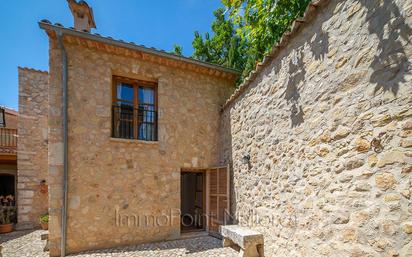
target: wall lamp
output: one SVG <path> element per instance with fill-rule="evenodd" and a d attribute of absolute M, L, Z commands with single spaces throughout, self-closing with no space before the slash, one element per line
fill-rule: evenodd
<path fill-rule="evenodd" d="M 250 164 L 250 155 L 249 154 L 245 154 L 242 158 L 242 163 L 245 164 Z"/>

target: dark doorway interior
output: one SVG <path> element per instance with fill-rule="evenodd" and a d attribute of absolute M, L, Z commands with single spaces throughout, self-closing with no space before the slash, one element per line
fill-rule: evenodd
<path fill-rule="evenodd" d="M 0 196 L 5 196 L 12 195 L 14 198 L 15 194 L 15 179 L 14 175 L 6 174 L 0 174 Z"/>
<path fill-rule="evenodd" d="M 204 229 L 205 193 L 204 172 L 182 172 L 181 175 L 181 232 L 188 232 L 202 230 Z"/>

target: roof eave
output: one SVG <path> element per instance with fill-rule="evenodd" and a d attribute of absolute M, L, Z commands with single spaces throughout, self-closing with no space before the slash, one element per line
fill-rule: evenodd
<path fill-rule="evenodd" d="M 157 55 L 158 56 L 196 65 L 211 69 L 218 70 L 218 71 L 232 74 L 238 77 L 241 73 L 237 70 L 205 62 L 182 56 L 176 55 L 169 53 L 157 50 L 158 49 L 149 48 L 136 44 L 132 42 L 129 43 L 98 35 L 80 31 L 74 29 L 68 28 L 58 25 L 54 25 L 48 22 L 44 21 L 40 21 L 39 24 L 40 28 L 46 31 L 50 31 L 59 32 L 63 35 L 67 35 L 74 36 L 90 40 L 96 41 L 101 43 L 124 48 L 149 54 Z"/>

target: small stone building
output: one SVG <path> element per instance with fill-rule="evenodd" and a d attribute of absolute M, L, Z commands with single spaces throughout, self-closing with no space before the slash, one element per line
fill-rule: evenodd
<path fill-rule="evenodd" d="M 310 3 L 304 17 L 294 21 L 292 28 L 235 91 L 235 83 L 238 73 L 233 70 L 91 33 L 95 24 L 92 11 L 85 2 L 69 1 L 75 20 L 75 28 L 67 28 L 44 20 L 39 24 L 49 37 L 49 74 L 21 69 L 21 77 L 33 76 L 31 87 L 21 86 L 20 94 L 37 95 L 30 99 L 38 111 L 38 121 L 47 119 L 47 133 L 34 135 L 42 144 L 30 144 L 35 151 L 48 153 L 35 161 L 39 168 L 46 163 L 50 221 L 50 255 L 57 256 L 63 251 L 67 253 L 178 238 L 183 232 L 204 229 L 212 233 L 218 232 L 218 226 L 225 219 L 257 230 L 265 234 L 265 256 L 397 256 L 408 250 L 412 236 L 411 170 L 412 106 L 411 70 L 412 1 L 355 1 L 323 0 Z M 30 92 L 47 86 L 46 94 Z"/>
<path fill-rule="evenodd" d="M 227 171 L 226 167 L 219 168 L 219 120 L 221 108 L 233 92 L 238 71 L 175 55 L 154 49 L 90 33 L 94 22 L 78 22 L 80 18 L 93 18 L 91 9 L 83 2 L 70 1 L 70 6 L 74 16 L 76 28 L 68 28 L 45 21 L 40 22 L 40 26 L 49 36 L 49 57 L 50 69 L 49 74 L 20 68 L 21 95 L 31 95 L 31 103 L 39 115 L 36 120 L 30 119 L 31 124 L 20 124 L 28 131 L 37 121 L 39 130 L 34 135 L 39 141 L 32 141 L 31 145 L 39 154 L 33 162 L 39 165 L 47 165 L 48 205 L 50 218 L 49 225 L 50 255 L 55 256 L 60 255 L 62 240 L 66 243 L 65 253 L 178 238 L 184 229 L 190 231 L 207 228 L 203 215 L 206 211 L 206 179 L 206 170 L 213 170 L 209 181 L 216 181 L 215 186 L 208 191 L 214 200 L 210 208 L 224 211 L 228 203 Z M 181 210 L 186 214 L 187 227 L 181 224 Z M 41 134 L 43 127 L 43 117 L 47 119 L 46 134 Z M 28 135 L 23 135 L 22 144 L 31 140 Z M 217 196 L 217 182 L 220 178 L 220 194 Z M 34 192 L 33 203 L 38 199 Z M 43 149 L 49 154 L 43 156 Z M 28 169 L 21 172 L 28 175 Z M 22 83 L 32 83 L 28 87 Z M 31 215 L 39 215 L 33 210 Z M 22 205 L 19 210 L 26 210 Z"/>

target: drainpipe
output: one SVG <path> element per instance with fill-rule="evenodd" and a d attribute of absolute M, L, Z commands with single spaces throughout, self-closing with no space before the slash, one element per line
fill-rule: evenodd
<path fill-rule="evenodd" d="M 67 223 L 67 216 L 68 188 L 68 128 L 67 99 L 68 92 L 67 77 L 68 72 L 67 67 L 67 57 L 62 38 L 63 36 L 62 30 L 56 30 L 58 45 L 61 51 L 62 63 L 62 103 L 63 125 L 63 199 L 61 219 L 61 252 L 60 257 L 66 257 L 66 245 Z"/>

